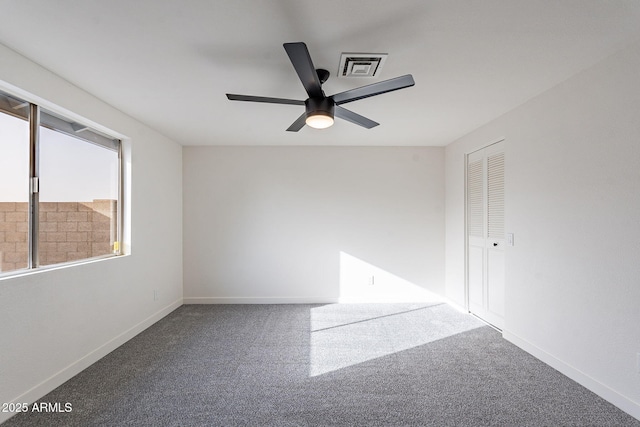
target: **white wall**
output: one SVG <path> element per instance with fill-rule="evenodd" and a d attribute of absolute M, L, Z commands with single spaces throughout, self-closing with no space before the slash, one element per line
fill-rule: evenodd
<path fill-rule="evenodd" d="M 636 358 L 640 350 L 640 115 L 640 45 L 634 45 L 568 80 L 446 148 L 447 270 L 447 295 L 459 303 L 464 303 L 464 154 L 504 137 L 506 141 L 506 199 L 507 231 L 515 233 L 515 247 L 507 247 L 505 337 L 592 389 L 636 417 L 640 419 L 640 378 Z"/>
<path fill-rule="evenodd" d="M 183 152 L 184 188 L 184 302 L 288 302 L 384 299 L 418 299 L 431 297 L 429 291 L 444 294 L 444 149 L 419 147 L 380 148 L 368 147 L 185 147 Z M 375 276 L 375 285 L 367 285 L 370 274 Z"/>
<path fill-rule="evenodd" d="M 180 146 L 10 50 L 0 45 L 0 85 L 49 107 L 61 107 L 128 137 L 126 142 L 129 198 L 125 207 L 132 217 L 124 238 L 130 255 L 70 267 L 0 279 L 0 324 L 2 328 L 0 351 L 0 402 L 28 402 L 40 397 L 172 310 L 182 303 L 182 161 Z M 158 290 L 158 301 L 153 299 L 153 289 Z M 1 413 L 0 423 L 9 415 Z"/>

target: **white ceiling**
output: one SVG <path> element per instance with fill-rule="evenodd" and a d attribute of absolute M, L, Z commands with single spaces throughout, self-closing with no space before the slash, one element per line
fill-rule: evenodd
<path fill-rule="evenodd" d="M 640 38 L 640 1 L 636 0 L 324 0 L 55 0 L 0 0 L 0 42 L 184 145 L 446 145 Z M 306 94 L 282 46 L 283 42 L 306 41 L 316 67 L 329 69 L 333 75 L 323 87 L 327 95 L 409 73 L 417 81 L 414 87 L 350 103 L 347 108 L 382 124 L 370 131 L 339 119 L 329 130 L 302 129 L 298 134 L 284 131 L 303 111 L 303 107 L 227 101 L 225 92 L 305 100 Z M 389 53 L 381 77 L 374 79 L 336 79 L 341 52 Z"/>

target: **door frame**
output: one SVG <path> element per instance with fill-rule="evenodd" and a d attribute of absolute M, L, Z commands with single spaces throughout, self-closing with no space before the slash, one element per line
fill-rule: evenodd
<path fill-rule="evenodd" d="M 468 224 L 469 221 L 468 216 L 468 161 L 470 156 L 475 153 L 506 140 L 504 136 L 494 141 L 468 152 L 464 153 L 464 307 L 466 312 L 473 314 L 470 310 L 470 304 L 469 295 L 470 291 L 469 286 L 469 247 Z M 495 328 L 494 326 L 486 322 L 486 320 L 480 319 L 489 325 Z M 505 145 L 505 154 L 506 152 L 506 142 Z"/>

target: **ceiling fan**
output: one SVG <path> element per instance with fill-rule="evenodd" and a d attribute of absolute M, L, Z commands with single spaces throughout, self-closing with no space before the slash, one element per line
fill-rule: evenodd
<path fill-rule="evenodd" d="M 305 111 L 286 131 L 298 132 L 306 124 L 313 128 L 322 129 L 331 126 L 334 122 L 334 116 L 348 121 L 368 129 L 375 127 L 378 123 L 342 107 L 341 105 L 350 102 L 413 86 L 415 82 L 410 74 L 338 93 L 327 97 L 322 88 L 322 84 L 328 79 L 330 72 L 324 69 L 315 69 L 306 45 L 302 41 L 283 45 L 309 97 L 306 101 L 278 98 L 231 94 L 227 94 L 228 100 L 240 101 L 260 102 L 278 104 L 305 105 Z"/>

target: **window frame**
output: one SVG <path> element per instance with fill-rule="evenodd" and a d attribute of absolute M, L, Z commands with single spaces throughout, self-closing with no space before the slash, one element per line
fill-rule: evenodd
<path fill-rule="evenodd" d="M 0 271 L 0 279 L 56 268 L 81 264 L 97 260 L 116 257 L 124 255 L 123 246 L 124 229 L 123 216 L 125 211 L 124 206 L 124 175 L 123 138 L 114 136 L 116 132 L 96 130 L 100 125 L 90 124 L 87 120 L 70 118 L 76 115 L 48 105 L 44 107 L 39 103 L 32 102 L 14 94 L 0 86 L 0 114 L 7 114 L 27 121 L 29 130 L 29 177 L 28 182 L 29 188 L 27 221 L 28 225 L 27 238 L 28 259 L 26 267 L 7 271 Z M 39 157 L 40 127 L 45 127 L 85 142 L 99 146 L 117 152 L 117 190 L 115 232 L 114 246 L 111 253 L 88 257 L 70 261 L 40 265 L 39 254 L 40 237 L 39 228 Z M 20 109 L 26 109 L 26 114 L 19 113 Z M 17 104 L 12 106 L 12 101 Z"/>

